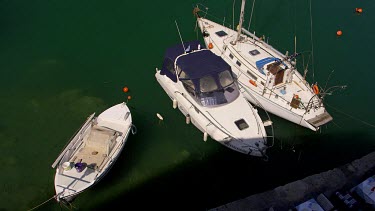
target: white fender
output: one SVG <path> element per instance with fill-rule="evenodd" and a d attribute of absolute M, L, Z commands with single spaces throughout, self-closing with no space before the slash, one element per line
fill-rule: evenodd
<path fill-rule="evenodd" d="M 176 109 L 178 105 L 178 103 L 176 99 L 173 99 L 173 108 Z"/>
<path fill-rule="evenodd" d="M 187 114 L 186 119 L 186 124 L 189 124 L 190 122 L 190 116 L 191 115 Z"/>
<path fill-rule="evenodd" d="M 163 120 L 163 117 L 158 113 L 155 115 L 161 120 Z"/>
<path fill-rule="evenodd" d="M 206 132 L 204 132 L 203 140 L 206 142 L 208 137 L 208 133 Z"/>

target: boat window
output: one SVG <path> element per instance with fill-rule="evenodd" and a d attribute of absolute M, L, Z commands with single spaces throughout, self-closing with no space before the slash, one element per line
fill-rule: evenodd
<path fill-rule="evenodd" d="M 247 123 L 246 123 L 244 119 L 240 119 L 240 120 L 235 121 L 236 126 L 241 130 L 243 130 L 249 127 Z"/>
<path fill-rule="evenodd" d="M 232 60 L 234 57 L 230 52 L 229 56 Z"/>
<path fill-rule="evenodd" d="M 193 96 L 195 96 L 195 87 L 192 81 L 190 80 L 182 80 L 182 82 L 186 90 Z"/>
<path fill-rule="evenodd" d="M 189 78 L 189 76 L 183 71 L 181 71 L 179 77 L 179 78 L 184 79 L 185 78 Z M 179 67 L 178 70 L 179 72 Z"/>
<path fill-rule="evenodd" d="M 255 80 L 257 80 L 257 77 L 248 70 L 247 69 L 247 74 L 248 74 Z"/>
<path fill-rule="evenodd" d="M 213 77 L 211 76 L 206 76 L 200 79 L 200 91 L 203 92 L 211 92 L 218 89 L 218 87 Z"/>
<path fill-rule="evenodd" d="M 223 89 L 218 89 L 211 92 L 207 92 L 195 93 L 196 94 L 194 99 L 203 106 L 211 107 L 212 106 L 217 106 L 225 104 L 232 102 L 239 97 L 240 93 L 238 89 L 237 85 L 234 81 L 233 83 Z M 193 95 L 192 93 L 189 94 Z"/>
<path fill-rule="evenodd" d="M 249 51 L 249 55 L 250 54 L 253 56 L 260 54 L 260 52 L 259 51 L 255 49 L 256 50 Z"/>
<path fill-rule="evenodd" d="M 228 70 L 225 71 L 220 73 L 219 76 L 220 84 L 222 87 L 226 87 L 233 83 L 233 78 L 231 74 Z"/>
<path fill-rule="evenodd" d="M 241 63 L 238 61 L 235 63 L 239 66 L 241 66 Z"/>
<path fill-rule="evenodd" d="M 175 74 L 174 63 L 169 59 L 165 59 L 165 66 L 169 72 L 173 73 L 174 74 Z"/>

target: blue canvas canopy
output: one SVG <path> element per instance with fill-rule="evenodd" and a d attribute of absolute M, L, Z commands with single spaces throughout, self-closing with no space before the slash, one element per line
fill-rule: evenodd
<path fill-rule="evenodd" d="M 231 68 L 222 58 L 216 55 L 209 50 L 205 50 L 186 55 L 178 58 L 176 63 L 180 68 L 182 70 L 190 77 L 185 79 L 199 79 L 204 76 L 209 75 L 216 76 L 217 74 L 226 70 L 230 70 Z"/>
<path fill-rule="evenodd" d="M 228 70 L 231 72 L 231 67 L 220 57 L 216 55 L 209 50 L 204 50 L 186 54 L 187 55 L 181 55 L 185 53 L 182 43 L 173 47 L 167 49 L 165 57 L 161 74 L 166 75 L 174 81 L 177 81 L 176 75 L 173 73 L 174 69 L 174 61 L 176 64 L 188 77 L 182 78 L 179 79 L 184 80 L 191 79 L 196 86 L 199 87 L 199 79 L 205 76 L 210 75 L 216 79 L 218 79 L 218 73 Z M 198 49 L 199 41 L 192 41 L 192 42 L 183 43 L 185 48 L 191 51 Z"/>
<path fill-rule="evenodd" d="M 175 59 L 186 51 L 188 52 L 190 51 L 197 50 L 200 43 L 197 39 L 196 41 L 186 42 L 182 45 L 183 44 L 179 44 L 169 48 L 167 48 L 164 58 L 163 65 L 160 74 L 162 75 L 166 75 L 170 78 L 175 82 L 177 81 L 177 78 L 175 74 L 174 65 Z M 203 49 L 203 47 L 200 48 Z"/>
<path fill-rule="evenodd" d="M 271 62 L 276 62 L 276 61 L 280 62 L 281 60 L 281 59 L 273 57 L 269 57 L 256 61 L 256 64 L 258 71 L 264 75 L 265 75 L 263 68 L 264 65 Z M 283 61 L 282 64 L 286 66 L 286 65 Z"/>
<path fill-rule="evenodd" d="M 165 55 L 165 58 L 169 58 L 170 60 L 175 61 L 176 58 L 182 54 L 184 54 L 186 49 L 186 52 L 195 51 L 193 50 L 198 50 L 198 45 L 200 45 L 200 42 L 197 40 L 193 41 L 187 42 L 186 41 L 183 45 L 181 44 L 176 45 L 172 47 L 167 48 Z M 202 45 L 201 44 L 201 49 L 205 48 Z"/>

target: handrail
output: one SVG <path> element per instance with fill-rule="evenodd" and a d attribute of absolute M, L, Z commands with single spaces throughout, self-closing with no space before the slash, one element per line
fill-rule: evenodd
<path fill-rule="evenodd" d="M 190 100 L 186 98 L 184 94 L 178 91 L 175 91 L 175 93 L 179 94 L 193 106 L 190 107 L 193 107 L 201 113 L 209 122 L 215 126 L 221 131 L 232 138 L 234 138 L 230 133 L 222 130 L 221 128 L 225 128 L 224 127 L 220 125 L 220 127 L 219 127 L 208 118 L 204 113 L 205 112 L 203 112 L 193 104 Z M 215 121 L 217 122 L 216 119 Z"/>
<path fill-rule="evenodd" d="M 302 101 L 300 105 L 304 108 L 300 108 L 305 110 L 305 113 L 309 112 L 313 105 L 318 105 L 321 107 L 322 107 L 322 103 L 319 97 L 319 102 L 317 103 L 312 102 L 311 99 L 309 101 L 307 105 L 305 105 Z M 270 95 L 272 94 L 276 95 L 281 99 L 288 103 L 290 103 L 290 101 L 285 99 L 285 98 L 275 92 L 271 89 L 261 84 L 265 90 L 270 91 Z M 238 76 L 238 78 L 243 75 L 249 79 L 253 79 L 245 73 Z M 250 68 L 246 63 L 242 62 L 248 69 L 252 69 L 254 68 Z M 241 74 L 242 73 L 244 72 L 239 68 L 241 67 L 235 67 L 240 70 Z M 311 88 L 307 86 L 305 87 L 311 91 Z M 233 49 L 236 53 L 240 55 L 235 49 Z M 300 79 L 297 74 L 293 74 L 296 76 Z M 242 86 L 248 87 L 242 83 L 240 83 L 244 85 Z M 313 98 L 317 95 L 313 95 L 313 96 L 312 99 Z"/>
<path fill-rule="evenodd" d="M 220 125 L 220 127 L 219 127 L 212 121 L 200 110 L 195 106 L 194 105 L 190 100 L 186 98 L 184 94 L 178 91 L 176 91 L 174 92 L 179 94 L 190 103 L 192 104 L 192 108 L 193 107 L 199 111 L 208 121 L 216 127 L 222 132 L 232 138 L 232 139 L 240 141 L 246 145 L 247 147 L 261 151 L 260 149 L 252 146 L 250 146 L 245 143 L 244 143 L 242 139 L 239 139 L 233 136 L 228 132 L 223 131 L 222 128 L 225 128 Z M 213 119 L 217 122 L 217 120 L 211 116 L 212 115 L 208 112 L 207 112 L 211 117 Z M 263 138 L 264 140 L 264 134 L 262 134 Z M 256 119 L 257 123 L 259 122 Z M 251 110 L 254 112 L 252 108 Z M 259 131 L 259 127 L 258 125 L 258 129 Z"/>
<path fill-rule="evenodd" d="M 130 132 L 130 131 L 132 127 L 130 126 L 125 134 L 123 134 L 124 139 L 122 143 L 117 146 L 117 148 L 112 150 L 110 154 L 106 157 L 105 156 L 106 161 L 101 163 L 97 170 L 98 173 L 100 173 L 104 168 L 107 164 L 108 163 L 113 161 L 113 156 L 116 151 L 119 151 L 117 150 L 123 146 L 121 145 L 124 145 L 126 140 L 125 139 Z"/>
<path fill-rule="evenodd" d="M 257 103 L 258 107 L 262 108 L 265 113 L 266 113 L 268 120 L 272 121 L 271 120 L 271 119 L 268 113 L 258 100 L 246 89 L 243 88 L 243 84 L 239 81 L 238 81 L 241 85 L 241 89 L 244 89 L 246 93 L 250 95 L 249 96 L 253 98 Z M 271 146 L 268 147 L 272 147 L 274 144 L 274 132 L 273 125 L 271 125 L 271 130 L 272 136 L 268 136 L 268 135 L 265 137 L 272 137 L 272 142 Z"/>

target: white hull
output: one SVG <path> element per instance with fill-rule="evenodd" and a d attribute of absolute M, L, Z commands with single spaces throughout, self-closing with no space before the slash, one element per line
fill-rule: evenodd
<path fill-rule="evenodd" d="M 268 100 L 263 97 L 257 93 L 250 89 L 246 88 L 246 90 L 243 94 L 245 98 L 255 105 L 260 106 L 271 113 L 275 115 L 290 121 L 297 124 L 305 127 L 315 131 L 318 128 L 316 128 L 310 124 L 303 118 L 303 114 L 301 115 L 295 112 L 293 112 L 283 107 L 278 104 Z"/>
<path fill-rule="evenodd" d="M 176 101 L 178 109 L 182 112 L 185 117 L 189 117 L 194 125 L 201 131 L 220 143 L 236 151 L 246 154 L 260 157 L 265 156 L 267 137 L 264 125 L 256 110 L 240 95 L 237 100 L 225 105 L 213 108 L 202 107 L 188 94 L 180 82 L 175 83 L 165 76 L 160 74 L 160 70 L 157 70 L 155 77 L 161 86 L 171 99 Z M 233 122 L 241 118 L 246 120 L 249 124 L 250 130 L 243 132 L 238 129 Z"/>
<path fill-rule="evenodd" d="M 285 119 L 315 131 L 322 125 L 332 120 L 332 118 L 326 111 L 318 96 L 314 93 L 311 87 L 293 67 L 289 61 L 282 61 L 287 56 L 282 54 L 269 45 L 250 33 L 251 38 L 241 34 L 241 39 L 234 45 L 232 41 L 238 36 L 237 32 L 207 19 L 199 17 L 197 20 L 201 31 L 205 34 L 204 39 L 206 46 L 212 45 L 211 51 L 220 56 L 231 66 L 240 84 L 244 90 L 242 91 L 247 100 L 254 104 L 262 107 L 267 111 Z M 276 77 L 263 74 L 258 69 L 257 62 L 269 58 L 275 58 L 281 60 L 285 66 L 285 75 L 282 80 L 284 80 L 276 85 Z M 291 102 L 295 95 L 300 98 L 300 104 L 296 107 L 291 107 Z M 223 33 L 220 37 L 216 34 L 219 32 Z M 256 56 L 249 53 L 254 51 Z M 250 80 L 256 84 L 251 84 Z"/>
<path fill-rule="evenodd" d="M 75 135 L 67 146 L 52 166 L 57 168 L 54 181 L 57 201 L 63 200 L 70 201 L 80 193 L 89 188 L 101 180 L 108 172 L 121 153 L 132 129 L 132 120 L 130 112 L 125 103 L 114 106 L 108 109 L 95 118 L 93 113 L 86 122 Z M 83 163 L 84 167 L 82 171 L 75 169 L 73 165 L 78 163 Z M 69 167 L 63 166 L 69 164 Z"/>

